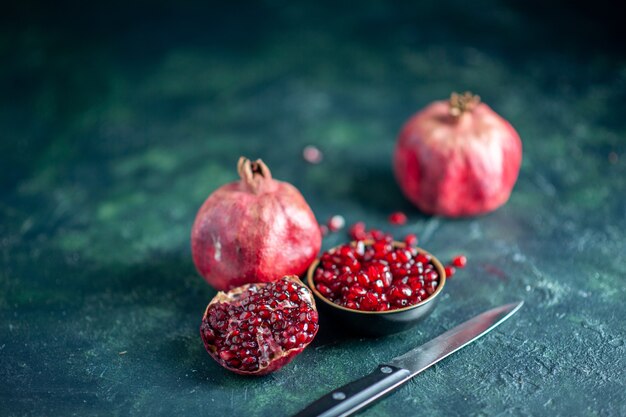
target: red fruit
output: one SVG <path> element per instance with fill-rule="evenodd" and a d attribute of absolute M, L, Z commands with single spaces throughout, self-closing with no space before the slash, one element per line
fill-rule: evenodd
<path fill-rule="evenodd" d="M 395 225 L 404 225 L 407 221 L 407 217 L 404 213 L 400 212 L 395 212 L 390 215 L 388 219 L 390 224 Z"/>
<path fill-rule="evenodd" d="M 228 292 L 219 292 L 208 305 L 203 317 L 200 331 L 202 339 L 208 352 L 220 365 L 238 374 L 263 375 L 277 370 L 288 363 L 312 341 L 318 330 L 318 316 L 312 294 L 296 276 L 287 276 L 275 282 L 250 284 L 235 288 Z"/>
<path fill-rule="evenodd" d="M 394 156 L 394 169 L 396 178 L 405 196 L 425 213 L 443 215 L 451 217 L 478 215 L 494 210 L 506 202 L 517 179 L 522 157 L 522 144 L 518 134 L 511 125 L 480 100 L 478 96 L 467 93 L 460 95 L 453 93 L 449 101 L 436 101 L 413 116 L 404 126 L 399 136 Z"/>
<path fill-rule="evenodd" d="M 298 190 L 290 184 L 273 179 L 267 166 L 260 159 L 254 162 L 242 157 L 238 161 L 238 170 L 241 180 L 220 187 L 210 195 L 199 210 L 193 226 L 191 238 L 193 260 L 199 273 L 216 289 L 225 290 L 251 282 L 269 282 L 286 275 L 299 275 L 305 272 L 319 251 L 321 244 L 320 229 L 312 211 Z"/>
<path fill-rule="evenodd" d="M 440 282 L 440 276 L 431 260 L 431 256 L 423 253 L 418 253 L 416 249 L 394 246 L 391 237 L 382 233 L 377 240 L 367 246 L 361 241 L 339 246 L 322 254 L 320 263 L 313 274 L 314 285 L 322 296 L 335 303 L 351 309 L 367 311 L 383 311 L 406 307 L 422 301 L 435 292 Z"/>

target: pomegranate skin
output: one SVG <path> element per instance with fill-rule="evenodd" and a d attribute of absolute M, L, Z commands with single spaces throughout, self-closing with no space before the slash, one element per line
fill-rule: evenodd
<path fill-rule="evenodd" d="M 269 170 L 260 159 L 254 162 L 242 157 L 237 166 L 242 180 L 221 186 L 210 195 L 199 210 L 192 229 L 191 242 L 193 260 L 198 271 L 210 285 L 219 290 L 226 290 L 248 283 L 274 281 L 285 275 L 301 275 L 314 260 L 321 246 L 321 233 L 314 214 L 299 191 L 291 184 L 273 179 Z"/>
<path fill-rule="evenodd" d="M 449 101 L 436 101 L 411 117 L 401 130 L 394 154 L 394 174 L 405 196 L 422 211 L 429 214 L 457 217 L 485 214 L 498 208 L 507 201 L 518 176 L 522 158 L 522 143 L 518 134 L 510 124 L 475 96 L 467 93 L 462 96 L 453 94 Z"/>

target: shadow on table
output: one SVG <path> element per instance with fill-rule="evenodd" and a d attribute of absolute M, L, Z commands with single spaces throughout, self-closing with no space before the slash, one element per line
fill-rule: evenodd
<path fill-rule="evenodd" d="M 319 195 L 325 195 L 325 199 L 332 200 L 341 200 L 360 207 L 366 207 L 370 217 L 379 214 L 385 219 L 391 212 L 402 211 L 414 217 L 428 217 L 415 208 L 403 195 L 394 177 L 391 166 L 369 165 L 362 161 L 347 161 L 341 168 L 341 181 L 344 185 L 340 194 L 331 187 L 325 190 L 318 185 Z"/>

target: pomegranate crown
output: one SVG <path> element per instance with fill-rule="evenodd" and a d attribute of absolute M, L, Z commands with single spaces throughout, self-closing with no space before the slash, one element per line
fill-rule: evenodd
<path fill-rule="evenodd" d="M 450 107 L 449 111 L 450 115 L 454 117 L 458 117 L 466 112 L 471 112 L 480 102 L 480 96 L 475 95 L 468 91 L 461 94 L 454 92 L 451 95 L 449 101 Z"/>
<path fill-rule="evenodd" d="M 241 179 L 241 183 L 244 188 L 256 194 L 260 192 L 273 182 L 271 172 L 265 163 L 260 159 L 253 161 L 245 157 L 241 156 L 238 161 L 237 168 L 238 173 Z"/>

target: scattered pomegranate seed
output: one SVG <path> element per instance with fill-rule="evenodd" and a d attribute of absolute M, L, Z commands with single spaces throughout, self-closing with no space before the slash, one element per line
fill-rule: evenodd
<path fill-rule="evenodd" d="M 384 311 L 406 307 L 421 302 L 434 293 L 439 284 L 439 276 L 430 256 L 405 247 L 396 247 L 392 245 L 393 237 L 378 230 L 364 231 L 364 224 L 356 228 L 359 233 L 365 234 L 367 239 L 375 238 L 371 245 L 364 245 L 362 239 L 355 245 L 347 244 L 339 246 L 322 254 L 318 268 L 315 270 L 313 279 L 316 287 L 320 293 L 334 303 L 348 308 L 365 311 Z M 354 224 L 349 231 L 354 232 Z"/>
<path fill-rule="evenodd" d="M 452 278 L 456 271 L 456 269 L 454 266 L 448 265 L 444 267 L 446 268 L 445 269 L 446 277 L 448 278 Z"/>
<path fill-rule="evenodd" d="M 388 219 L 390 224 L 395 225 L 404 225 L 407 221 L 407 217 L 404 213 L 400 212 L 395 212 L 391 214 L 390 215 Z"/>
<path fill-rule="evenodd" d="M 353 240 L 361 241 L 370 240 L 386 240 L 389 242 L 393 241 L 393 237 L 389 234 L 377 229 L 366 230 L 365 223 L 361 222 L 354 223 L 349 229 L 348 232 L 349 237 Z"/>
<path fill-rule="evenodd" d="M 303 155 L 304 160 L 312 164 L 318 164 L 322 161 L 323 157 L 323 155 L 321 151 L 316 147 L 311 145 L 309 145 L 304 148 L 302 153 Z"/>
<path fill-rule="evenodd" d="M 330 231 L 335 232 L 341 229 L 345 226 L 345 220 L 343 216 L 339 215 L 334 215 L 329 219 L 328 223 L 328 227 Z"/>
<path fill-rule="evenodd" d="M 467 262 L 467 260 L 466 256 L 462 255 L 458 255 L 452 259 L 452 264 L 456 267 L 460 268 L 464 268 Z"/>
<path fill-rule="evenodd" d="M 404 240 L 405 244 L 409 247 L 413 247 L 417 245 L 418 241 L 418 239 L 416 235 L 414 234 L 409 234 L 405 236 Z"/>
<path fill-rule="evenodd" d="M 364 222 L 357 222 L 350 226 L 348 233 L 351 239 L 354 240 L 363 240 L 367 237 L 366 232 L 366 226 Z"/>
<path fill-rule="evenodd" d="M 328 226 L 324 225 L 319 225 L 320 230 L 321 234 L 323 237 L 327 235 L 329 232 L 329 230 Z"/>

